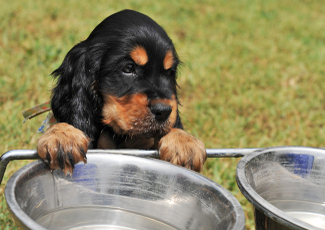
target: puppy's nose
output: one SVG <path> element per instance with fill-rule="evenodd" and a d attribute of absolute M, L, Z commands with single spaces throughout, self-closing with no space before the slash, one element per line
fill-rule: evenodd
<path fill-rule="evenodd" d="M 154 114 L 156 119 L 160 121 L 162 121 L 167 120 L 172 111 L 172 107 L 169 105 L 162 103 L 154 103 L 150 108 L 151 112 Z"/>

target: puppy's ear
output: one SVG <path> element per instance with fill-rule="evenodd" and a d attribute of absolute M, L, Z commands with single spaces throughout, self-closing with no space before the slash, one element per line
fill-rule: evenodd
<path fill-rule="evenodd" d="M 86 40 L 76 45 L 69 51 L 60 67 L 51 74 L 57 79 L 57 84 L 53 90 L 52 94 L 51 105 L 54 115 L 58 122 L 65 122 L 70 124 L 84 132 L 90 139 L 94 140 L 98 139 L 97 135 L 99 127 L 96 122 L 99 118 L 102 104 L 102 100 L 98 93 L 96 84 L 97 80 L 96 77 L 100 64 L 101 57 L 100 52 L 96 52 L 97 49 L 88 47 Z M 89 147 L 95 147 L 96 143 L 91 143 Z"/>

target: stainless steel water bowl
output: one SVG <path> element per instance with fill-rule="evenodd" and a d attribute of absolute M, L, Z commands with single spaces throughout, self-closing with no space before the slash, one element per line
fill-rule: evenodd
<path fill-rule="evenodd" d="M 279 147 L 261 150 L 250 154 L 241 159 L 237 167 L 237 183 L 244 196 L 252 203 L 255 208 L 255 219 L 256 229 L 272 229 L 276 230 L 293 229 L 325 229 L 325 150 L 319 149 L 300 147 Z"/>
<path fill-rule="evenodd" d="M 223 187 L 195 172 L 161 161 L 130 156 L 101 154 L 87 154 L 88 164 L 77 164 L 72 176 L 65 176 L 60 169 L 50 172 L 43 162 L 37 161 L 27 165 L 16 172 L 8 181 L 5 191 L 5 195 L 8 206 L 17 223 L 25 229 L 111 229 L 161 229 L 165 230 L 172 229 L 191 229 L 195 230 L 204 229 L 244 229 L 245 221 L 244 213 L 238 201 Z"/>

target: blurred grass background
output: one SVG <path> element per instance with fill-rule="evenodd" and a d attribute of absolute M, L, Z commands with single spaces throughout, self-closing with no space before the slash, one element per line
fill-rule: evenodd
<path fill-rule="evenodd" d="M 176 1 L 121 0 L 117 1 L 66 1 L 16 0 L 1 4 L 0 13 L 0 134 L 1 152 L 5 152 L 12 149 L 35 149 L 38 136 L 36 131 L 45 117 L 40 116 L 29 121 L 23 125 L 23 117 L 21 111 L 48 100 L 54 83 L 49 75 L 62 61 L 65 55 L 73 45 L 86 38 L 95 26 L 111 13 L 127 8 L 146 13 L 164 27 L 174 42 L 180 57 L 184 63 L 179 74 L 180 96 L 182 104 L 181 113 L 186 130 L 203 140 L 208 148 L 269 147 L 273 146 L 292 145 L 320 147 L 325 145 L 325 120 L 324 116 L 325 104 L 324 90 L 325 86 L 325 12 L 324 1 L 312 0 L 249 0 L 228 1 L 218 0 L 196 1 L 192 0 Z M 209 159 L 202 173 L 228 189 L 241 203 L 246 215 L 247 229 L 254 229 L 252 207 L 242 195 L 236 185 L 235 172 L 238 159 Z M 3 194 L 5 185 L 11 174 L 28 162 L 10 162 L 0 189 L 0 229 L 17 229 L 8 212 Z"/>

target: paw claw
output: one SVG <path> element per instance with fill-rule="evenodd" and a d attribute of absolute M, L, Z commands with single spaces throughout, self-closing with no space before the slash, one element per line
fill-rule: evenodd
<path fill-rule="evenodd" d="M 46 157 L 42 159 L 47 166 L 50 166 L 51 162 L 51 157 L 48 151 L 46 154 Z"/>
<path fill-rule="evenodd" d="M 79 148 L 79 150 L 84 159 L 87 159 L 86 155 L 86 151 L 82 148 Z"/>
<path fill-rule="evenodd" d="M 58 152 L 57 153 L 57 158 L 56 156 L 58 164 L 61 169 L 64 170 L 65 167 L 66 155 L 62 148 L 63 147 L 60 147 Z"/>
<path fill-rule="evenodd" d="M 74 168 L 75 162 L 75 161 L 72 154 L 70 153 L 72 152 L 67 152 L 67 158 L 71 167 Z"/>

